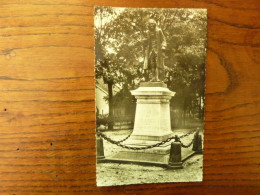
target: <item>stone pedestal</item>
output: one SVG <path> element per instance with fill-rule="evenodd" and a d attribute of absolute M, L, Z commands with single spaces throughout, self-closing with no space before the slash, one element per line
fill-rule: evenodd
<path fill-rule="evenodd" d="M 154 141 L 158 141 L 156 142 L 162 141 L 172 136 L 171 126 L 170 111 L 170 105 L 169 101 L 175 93 L 169 90 L 164 83 L 158 82 L 146 82 L 141 84 L 138 89 L 131 91 L 132 95 L 134 95 L 137 100 L 135 120 L 134 129 L 129 141 L 133 140 Z"/>
<path fill-rule="evenodd" d="M 160 82 L 145 82 L 141 83 L 139 88 L 130 92 L 134 95 L 137 100 L 135 120 L 133 132 L 129 139 L 122 144 L 135 147 L 140 147 L 152 145 L 167 139 L 168 138 L 173 136 L 173 132 L 171 130 L 170 107 L 170 100 L 176 93 L 169 90 L 164 83 Z M 165 144 L 151 149 L 141 150 L 136 151 L 136 150 L 123 149 L 117 154 L 110 159 L 110 160 L 122 162 L 130 162 L 151 164 L 162 165 L 167 165 L 169 160 L 170 146 L 170 142 Z"/>

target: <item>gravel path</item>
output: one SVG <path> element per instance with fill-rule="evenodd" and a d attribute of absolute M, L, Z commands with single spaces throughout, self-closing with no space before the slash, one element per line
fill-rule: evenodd
<path fill-rule="evenodd" d="M 110 163 L 101 163 L 97 164 L 97 185 L 100 186 L 123 185 L 131 184 L 154 183 L 179 182 L 186 182 L 191 181 L 195 182 L 202 181 L 203 169 L 203 155 L 195 155 L 183 163 L 183 169 L 171 170 L 159 167 L 153 166 L 145 166 L 132 164 Z M 116 140 L 122 139 L 128 135 L 132 130 L 122 130 L 120 131 L 109 131 L 104 134 Z M 120 148 L 104 140 L 105 156 L 109 156 L 119 151 Z M 175 134 L 180 135 L 185 134 L 191 130 L 182 129 L 180 130 L 174 131 Z M 193 137 L 193 135 L 181 140 L 185 143 L 188 143 Z"/>

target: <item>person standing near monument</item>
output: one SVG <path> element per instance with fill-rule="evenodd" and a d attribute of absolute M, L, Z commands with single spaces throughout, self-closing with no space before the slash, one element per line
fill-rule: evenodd
<path fill-rule="evenodd" d="M 161 29 L 158 29 L 155 20 L 151 19 L 149 19 L 148 24 L 148 28 L 149 32 L 148 33 L 147 38 L 144 43 L 144 49 L 145 55 L 144 62 L 144 66 L 143 68 L 146 74 L 149 74 L 146 76 L 146 80 L 153 82 L 157 82 L 162 80 L 159 77 L 159 69 L 160 71 L 164 69 L 164 54 L 166 47 L 166 42 L 165 38 Z M 150 72 L 152 76 L 150 79 L 150 74 Z"/>

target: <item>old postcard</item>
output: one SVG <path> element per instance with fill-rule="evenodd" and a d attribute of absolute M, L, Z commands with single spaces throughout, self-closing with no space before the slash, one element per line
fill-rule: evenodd
<path fill-rule="evenodd" d="M 207 24 L 207 9 L 136 8 L 95 7 L 95 64 L 96 86 L 96 114 L 97 186 L 106 186 L 149 183 L 182 182 L 198 182 L 203 180 L 203 155 L 205 91 L 206 44 Z"/>

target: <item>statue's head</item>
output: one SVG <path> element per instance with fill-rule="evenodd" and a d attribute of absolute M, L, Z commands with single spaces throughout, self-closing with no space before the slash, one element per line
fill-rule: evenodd
<path fill-rule="evenodd" d="M 148 26 L 149 30 L 155 30 L 157 25 L 156 21 L 153 19 L 149 19 L 148 22 Z"/>

